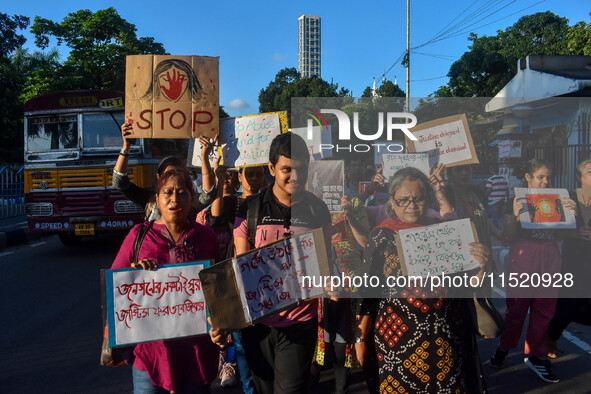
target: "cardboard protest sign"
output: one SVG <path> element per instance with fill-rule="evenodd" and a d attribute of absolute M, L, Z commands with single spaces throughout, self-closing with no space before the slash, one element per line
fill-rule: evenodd
<path fill-rule="evenodd" d="M 469 252 L 469 243 L 477 241 L 476 231 L 469 219 L 460 219 L 429 226 L 412 228 L 401 231 L 395 236 L 401 262 L 401 268 L 404 275 L 425 277 L 443 274 L 450 274 L 472 270 L 479 267 L 479 263 Z"/>
<path fill-rule="evenodd" d="M 325 160 L 321 161 L 311 161 L 309 166 L 308 173 L 307 190 L 311 192 L 325 202 L 330 212 L 343 212 L 341 205 L 341 199 L 344 194 L 344 161 L 340 160 Z"/>
<path fill-rule="evenodd" d="M 410 129 L 413 134 L 418 140 L 414 141 L 407 138 L 407 144 L 408 152 L 427 152 L 437 148 L 439 151 L 439 163 L 445 164 L 449 167 L 467 164 L 479 163 L 474 147 L 467 120 L 465 114 L 441 118 L 420 124 Z"/>
<path fill-rule="evenodd" d="M 498 143 L 498 158 L 507 158 L 514 157 L 521 158 L 521 141 L 517 140 L 500 140 Z"/>
<path fill-rule="evenodd" d="M 561 228 L 576 228 L 576 223 L 574 215 L 563 207 L 561 201 L 562 198 L 570 198 L 567 189 L 533 188 L 514 188 L 515 196 L 524 203 L 524 208 L 520 214 L 520 221 L 522 228 L 528 229 Z"/>
<path fill-rule="evenodd" d="M 427 153 L 411 154 L 406 154 L 403 153 L 399 154 L 386 154 L 382 155 L 382 174 L 388 183 L 398 170 L 408 167 L 413 167 L 418 169 L 424 173 L 428 178 L 430 173 L 429 157 Z"/>
<path fill-rule="evenodd" d="M 577 200 L 577 204 L 582 217 L 583 222 L 587 226 L 591 226 L 591 188 L 576 188 Z"/>
<path fill-rule="evenodd" d="M 382 155 L 390 153 L 404 153 L 404 143 L 401 141 L 391 141 L 385 142 L 381 141 L 378 141 L 371 144 L 374 148 L 374 163 L 376 166 L 382 164 Z"/>
<path fill-rule="evenodd" d="M 193 167 L 202 167 L 202 159 L 201 155 L 202 147 L 198 139 L 191 139 L 189 143 L 189 154 L 188 156 L 190 159 L 188 166 Z M 218 143 L 216 142 L 209 157 L 209 163 L 213 170 L 216 161 L 220 154 L 220 149 Z"/>
<path fill-rule="evenodd" d="M 198 274 L 204 268 L 210 266 L 210 261 L 201 261 L 180 264 L 164 265 L 154 271 L 136 270 L 131 268 L 110 270 L 105 270 L 106 288 L 107 318 L 109 328 L 109 347 L 118 346 L 156 340 L 177 338 L 208 333 L 205 299 Z"/>
<path fill-rule="evenodd" d="M 237 257 L 217 264 L 199 272 L 213 327 L 225 329 L 240 329 L 263 320 L 306 299 L 322 296 L 325 289 L 312 287 L 309 282 L 304 281 L 305 277 L 329 276 L 327 253 L 322 228 L 275 242 Z"/>
<path fill-rule="evenodd" d="M 311 132 L 308 127 L 302 128 L 294 128 L 290 129 L 291 132 L 300 136 L 306 143 L 312 160 L 318 160 L 327 159 L 332 157 L 332 149 L 321 149 L 322 146 L 332 146 L 332 142 L 331 125 L 327 125 L 328 129 L 317 126 L 311 126 Z"/>
<path fill-rule="evenodd" d="M 230 167 L 240 167 L 253 166 L 267 164 L 269 160 L 269 151 L 272 141 L 277 135 L 287 132 L 287 111 L 273 112 L 226 119 L 223 119 L 220 124 L 220 137 L 222 144 L 223 165 Z"/>
<path fill-rule="evenodd" d="M 133 125 L 133 138 L 195 138 L 201 135 L 212 137 L 219 133 L 219 57 L 155 55 L 135 55 L 127 57 L 126 68 L 125 121 Z"/>

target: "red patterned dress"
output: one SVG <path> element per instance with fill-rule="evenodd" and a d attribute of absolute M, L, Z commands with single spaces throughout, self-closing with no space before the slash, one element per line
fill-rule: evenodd
<path fill-rule="evenodd" d="M 445 298 L 445 289 L 436 289 L 432 292 L 418 287 L 408 287 L 402 290 L 388 289 L 383 299 L 367 298 L 362 301 L 361 315 L 373 315 L 375 343 L 379 367 L 380 393 L 476 393 L 485 391 L 474 335 L 471 326 L 464 299 Z M 401 276 L 402 272 L 394 235 L 397 230 L 412 227 L 396 219 L 390 219 L 383 222 L 381 226 L 372 231 L 364 256 L 365 264 L 371 269 L 371 275 L 388 276 Z"/>

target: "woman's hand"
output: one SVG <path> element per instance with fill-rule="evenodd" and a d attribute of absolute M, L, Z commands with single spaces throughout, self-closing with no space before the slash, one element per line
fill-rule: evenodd
<path fill-rule="evenodd" d="M 131 145 L 131 144 L 127 138 L 125 137 L 127 137 L 134 134 L 132 125 L 128 123 L 124 123 L 121 127 L 121 131 L 123 139 L 123 149 L 128 151 Z"/>
<path fill-rule="evenodd" d="M 562 198 L 561 201 L 563 208 L 569 211 L 574 215 L 576 216 L 576 202 L 573 200 L 569 198 Z"/>
<path fill-rule="evenodd" d="M 519 219 L 516 220 L 520 221 L 519 220 L 520 213 L 524 208 L 523 198 L 519 198 L 519 200 L 516 196 L 513 201 L 513 212 L 515 217 Z"/>
<path fill-rule="evenodd" d="M 218 135 L 217 135 L 212 139 L 214 140 L 210 140 L 210 138 L 204 136 L 200 136 L 199 139 L 202 148 L 201 151 L 201 155 L 202 159 L 206 159 L 209 160 L 209 157 L 212 152 L 214 147 L 215 147 L 215 142 L 217 139 Z"/>
<path fill-rule="evenodd" d="M 364 340 L 363 342 L 359 342 L 355 343 L 355 350 L 357 359 L 362 368 L 363 367 L 366 361 L 368 353 L 367 346 L 366 342 Z"/>
<path fill-rule="evenodd" d="M 489 249 L 484 245 L 480 243 L 476 242 L 469 243 L 469 253 L 479 262 L 480 268 L 479 276 L 481 275 L 480 273 L 484 273 L 485 268 L 490 260 L 491 253 Z"/>
<path fill-rule="evenodd" d="M 444 175 L 446 168 L 445 164 L 440 163 L 436 166 L 430 169 L 430 174 L 429 179 L 438 198 L 439 194 L 444 192 L 445 183 L 444 179 Z"/>
<path fill-rule="evenodd" d="M 379 189 L 381 189 L 385 184 L 385 178 L 382 174 L 382 168 L 379 168 L 377 172 L 369 186 L 369 189 L 370 193 L 373 193 Z"/>
<path fill-rule="evenodd" d="M 158 266 L 156 261 L 155 260 L 150 258 L 146 258 L 141 260 L 136 263 L 131 263 L 131 267 L 135 269 L 142 269 L 150 271 L 155 270 L 156 270 Z"/>
<path fill-rule="evenodd" d="M 591 227 L 587 226 L 583 226 L 583 227 L 578 228 L 578 233 L 580 238 L 587 241 L 591 241 Z"/>

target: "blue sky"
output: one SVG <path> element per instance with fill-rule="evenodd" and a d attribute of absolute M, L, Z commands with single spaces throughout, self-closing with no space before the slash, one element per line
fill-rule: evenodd
<path fill-rule="evenodd" d="M 373 83 L 373 77 L 379 82 L 384 74 L 392 81 L 396 78 L 401 87 L 405 90 L 405 69 L 398 63 L 387 72 L 405 50 L 406 42 L 406 0 L 380 1 L 313 1 L 303 0 L 290 2 L 274 1 L 216 1 L 178 0 L 164 3 L 146 0 L 106 1 L 68 0 L 56 2 L 35 0 L 4 2 L 0 12 L 29 16 L 32 20 L 35 15 L 60 22 L 68 13 L 83 9 L 97 10 L 114 6 L 123 18 L 137 27 L 138 36 L 150 36 L 161 42 L 169 53 L 176 55 L 203 55 L 220 57 L 220 103 L 233 116 L 258 113 L 258 94 L 275 76 L 281 68 L 298 66 L 298 17 L 305 14 L 322 16 L 322 77 L 352 91 L 354 96 L 360 96 L 365 88 Z M 421 54 L 411 55 L 411 97 L 425 97 L 447 82 L 446 75 L 453 60 L 457 60 L 468 48 L 468 35 L 471 30 L 480 35 L 493 35 L 511 25 L 521 16 L 548 10 L 569 19 L 571 24 L 581 21 L 590 22 L 591 2 L 577 0 L 455 0 L 453 6 L 448 1 L 434 0 L 411 0 L 411 47 L 420 45 L 430 40 L 458 16 L 460 20 L 481 7 L 493 7 L 453 30 L 459 35 L 417 49 Z M 27 47 L 35 49 L 32 36 L 27 32 Z"/>

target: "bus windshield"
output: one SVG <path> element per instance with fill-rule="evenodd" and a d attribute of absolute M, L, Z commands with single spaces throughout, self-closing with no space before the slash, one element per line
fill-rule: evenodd
<path fill-rule="evenodd" d="M 124 120 L 124 112 L 115 112 L 113 113 L 85 113 L 82 118 L 83 126 L 83 146 L 85 149 L 92 148 L 120 148 L 122 143 L 122 139 L 120 127 Z"/>
<path fill-rule="evenodd" d="M 28 119 L 27 142 L 27 150 L 30 152 L 39 152 L 68 149 L 76 149 L 78 141 L 77 115 L 59 115 L 57 116 L 46 116 L 32 117 Z"/>

